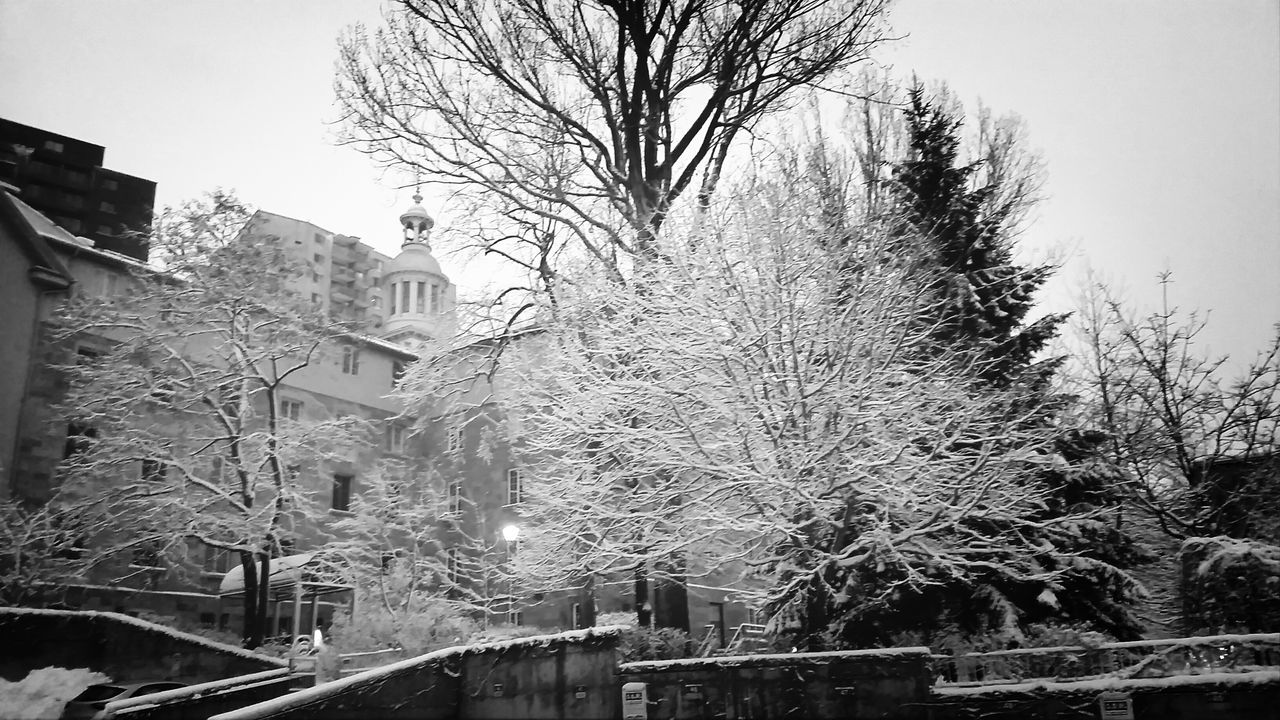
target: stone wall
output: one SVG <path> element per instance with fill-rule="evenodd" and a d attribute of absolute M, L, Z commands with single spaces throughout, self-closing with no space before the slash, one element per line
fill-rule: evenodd
<path fill-rule="evenodd" d="M 44 667 L 85 668 L 104 673 L 117 682 L 172 680 L 190 683 L 204 682 L 284 667 L 284 662 L 116 613 L 0 608 L 0 677 L 17 681 L 31 670 Z"/>

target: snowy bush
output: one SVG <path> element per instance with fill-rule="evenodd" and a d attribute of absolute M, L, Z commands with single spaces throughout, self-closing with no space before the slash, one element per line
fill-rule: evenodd
<path fill-rule="evenodd" d="M 8 720 L 56 720 L 61 716 L 66 702 L 77 696 L 90 685 L 110 681 L 106 675 L 86 669 L 69 669 L 57 667 L 47 667 L 30 671 L 26 677 L 16 682 L 0 679 L 0 716 Z"/>
<path fill-rule="evenodd" d="M 1280 632 L 1280 547 L 1252 540 L 1223 537 L 1186 539 L 1179 554 L 1183 569 L 1184 618 L 1189 630 L 1204 632 Z"/>

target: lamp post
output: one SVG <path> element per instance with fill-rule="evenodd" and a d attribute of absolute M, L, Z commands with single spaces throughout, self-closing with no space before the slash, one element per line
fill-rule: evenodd
<path fill-rule="evenodd" d="M 514 597 L 514 573 L 511 566 L 512 554 L 512 546 L 518 538 L 520 531 L 519 527 L 513 524 L 508 524 L 501 529 L 501 534 L 504 540 L 508 566 L 508 625 L 514 625 L 515 620 Z"/>

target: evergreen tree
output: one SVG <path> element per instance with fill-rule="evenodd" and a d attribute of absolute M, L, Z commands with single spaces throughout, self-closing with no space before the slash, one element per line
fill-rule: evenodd
<path fill-rule="evenodd" d="M 981 163 L 959 164 L 961 119 L 926 101 L 922 86 L 911 87 L 906 115 L 909 156 L 894 169 L 891 188 L 903 232 L 923 242 L 937 272 L 932 289 L 938 300 L 936 336 L 952 349 L 958 344 L 970 346 L 984 378 L 997 386 L 1028 379 L 1047 380 L 1059 363 L 1055 360 L 1031 362 L 1055 336 L 1066 315 L 1050 315 L 1025 325 L 1037 292 L 1053 272 L 1052 265 L 1021 266 L 1013 262 L 1012 230 L 1008 222 L 1023 199 L 1002 197 L 996 180 L 973 188 Z"/>
<path fill-rule="evenodd" d="M 857 199 L 849 186 L 852 175 L 823 137 L 816 138 L 805 156 L 803 182 L 814 199 L 811 220 L 840 259 L 844 273 L 862 266 L 906 266 L 927 285 L 918 320 L 930 339 L 911 351 L 956 363 L 955 372 L 976 379 L 970 390 L 986 396 L 986 408 L 1017 428 L 994 452 L 1029 450 L 1016 445 L 1043 438 L 1017 479 L 1033 502 L 1010 513 L 981 497 L 983 478 L 975 476 L 956 492 L 973 503 L 973 511 L 936 538 L 934 547 L 967 547 L 971 563 L 963 568 L 923 557 L 908 565 L 848 565 L 821 561 L 859 543 L 865 532 L 855 512 L 813 521 L 804 544 L 816 552 L 798 561 L 789 581 L 803 588 L 771 607 L 776 616 L 786 613 L 790 643 L 811 650 L 882 645 L 902 640 L 940 645 L 952 638 L 982 636 L 997 646 L 1022 641 L 1032 625 L 1049 621 L 1082 623 L 1121 637 L 1134 637 L 1139 627 L 1129 608 L 1140 590 L 1122 569 L 1136 560 L 1134 545 L 1113 524 L 1118 470 L 1100 459 L 1102 436 L 1068 429 L 1060 419 L 1068 400 L 1050 386 L 1060 359 L 1036 360 L 1066 317 L 1054 314 L 1027 324 L 1035 293 L 1052 274 L 1050 265 L 1024 267 L 1012 262 L 1018 218 L 1025 213 L 1034 181 L 1001 168 L 961 162 L 961 118 L 926 100 L 921 87 L 912 88 L 900 128 L 904 155 L 885 179 L 876 168 L 862 168 L 865 182 L 876 185 Z M 920 441 L 939 468 L 978 449 L 972 443 L 950 440 L 938 445 Z M 875 256 L 858 250 L 860 232 L 887 224 L 894 238 Z M 1003 545 L 999 540 L 1012 534 L 1025 537 L 1026 545 Z M 859 303 L 860 298 L 842 288 L 840 303 Z M 1011 149 L 1012 137 L 990 139 Z M 859 160 L 882 158 L 878 153 L 859 153 Z"/>

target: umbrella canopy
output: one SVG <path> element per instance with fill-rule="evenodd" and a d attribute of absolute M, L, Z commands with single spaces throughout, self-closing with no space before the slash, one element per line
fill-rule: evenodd
<path fill-rule="evenodd" d="M 301 584 L 301 597 L 307 598 L 352 590 L 353 586 L 319 581 L 317 557 L 317 553 L 303 553 L 277 558 L 272 558 L 270 562 L 269 593 L 277 600 L 293 598 L 296 590 Z M 224 576 L 220 584 L 218 594 L 223 597 L 242 594 L 244 590 L 244 574 L 242 566 L 238 565 L 229 570 Z"/>

